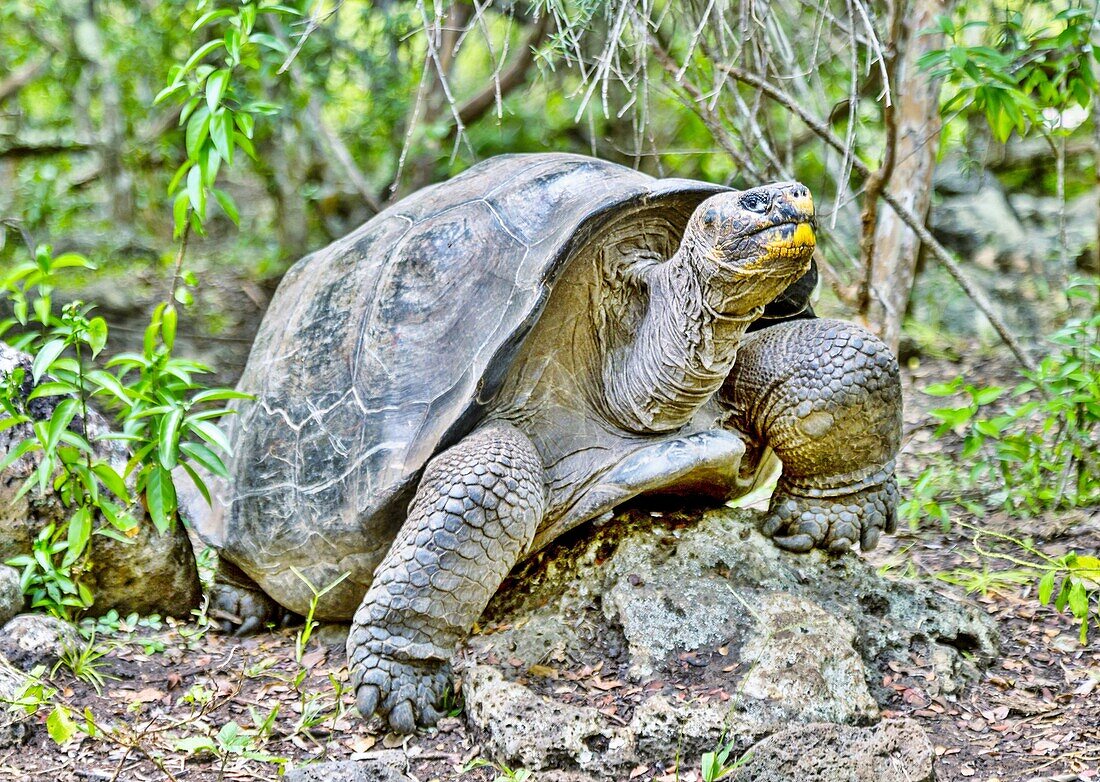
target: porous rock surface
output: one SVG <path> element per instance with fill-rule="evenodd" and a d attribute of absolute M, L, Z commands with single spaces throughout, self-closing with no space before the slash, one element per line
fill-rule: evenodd
<path fill-rule="evenodd" d="M 891 767 L 908 768 L 912 780 L 931 779 L 931 749 L 916 723 L 880 722 L 879 703 L 887 697 L 882 681 L 891 660 L 919 661 L 928 668 L 932 693 L 956 693 L 980 666 L 998 653 L 994 625 L 983 612 L 909 582 L 888 580 L 856 554 L 831 559 L 817 551 L 806 555 L 784 553 L 756 530 L 757 513 L 745 510 L 662 513 L 634 509 L 595 529 L 562 539 L 517 570 L 494 598 L 459 661 L 467 721 L 488 757 L 533 770 L 567 770 L 599 778 L 617 778 L 638 765 L 694 759 L 732 739 L 736 755 L 750 751 L 767 760 L 771 780 L 892 780 Z M 635 693 L 617 703 L 612 717 L 583 698 L 563 698 L 559 673 L 602 664 L 600 677 L 623 682 L 615 690 Z"/>
<path fill-rule="evenodd" d="M 287 772 L 284 778 L 287 782 L 412 782 L 412 778 L 406 774 L 388 756 L 355 761 L 350 760 L 323 762 L 298 768 Z"/>
<path fill-rule="evenodd" d="M 94 535 L 90 542 L 92 567 L 85 580 L 94 594 L 93 615 L 103 614 L 113 608 L 124 614 L 130 613 L 187 616 L 201 599 L 201 589 L 191 545 L 182 524 L 162 536 L 148 519 L 142 519 L 135 535 L 126 544 L 101 535 Z M 0 475 L 0 561 L 31 552 L 33 541 L 41 529 L 51 522 L 60 523 L 69 513 L 52 493 L 42 494 L 35 488 L 15 499 L 24 481 L 38 466 L 38 455 L 30 453 L 18 459 Z M 106 418 L 91 409 L 86 421 L 77 416 L 70 428 L 88 435 L 99 458 L 107 459 L 121 475 L 129 458 L 129 453 L 121 441 L 100 439 L 110 428 Z M 28 396 L 32 390 L 29 356 L 0 343 L 0 383 L 19 366 L 25 371 L 23 392 Z M 29 426 L 16 426 L 0 432 L 0 460 L 31 434 Z M 28 403 L 30 414 L 38 419 L 48 419 L 60 397 L 42 397 Z M 98 526 L 106 524 L 105 520 L 97 519 Z"/>
<path fill-rule="evenodd" d="M 25 598 L 21 588 L 19 571 L 6 565 L 0 565 L 0 625 L 5 623 L 24 609 Z"/>
<path fill-rule="evenodd" d="M 14 617 L 0 629 L 0 654 L 14 666 L 24 671 L 30 671 L 37 666 L 44 665 L 48 668 L 56 663 L 65 652 L 78 649 L 81 645 L 80 635 L 74 626 L 55 617 L 44 614 L 26 613 Z"/>
<path fill-rule="evenodd" d="M 799 725 L 780 731 L 757 743 L 746 755 L 743 764 L 728 778 L 733 782 L 837 782 L 848 780 L 883 782 L 931 782 L 934 778 L 934 748 L 922 728 L 913 720 L 886 720 L 870 727 L 854 727 L 829 723 Z"/>

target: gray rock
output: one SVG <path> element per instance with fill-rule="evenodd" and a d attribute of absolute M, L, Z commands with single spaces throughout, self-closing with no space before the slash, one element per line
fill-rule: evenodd
<path fill-rule="evenodd" d="M 584 770 L 605 770 L 624 767 L 634 757 L 627 732 L 613 726 L 595 709 L 564 704 L 536 694 L 528 688 L 506 680 L 499 671 L 487 666 L 475 666 L 464 671 L 463 684 L 466 717 L 486 753 L 495 759 L 533 771 L 574 766 Z"/>
<path fill-rule="evenodd" d="M 757 622 L 741 651 L 742 661 L 750 667 L 740 684 L 741 704 L 755 701 L 773 722 L 790 721 L 824 721 L 848 724 L 861 724 L 878 718 L 878 707 L 868 691 L 863 663 L 854 648 L 856 633 L 851 623 L 832 614 L 806 599 L 786 593 L 767 593 L 752 610 Z"/>
<path fill-rule="evenodd" d="M 4 624 L 24 609 L 25 598 L 21 588 L 19 571 L 11 567 L 0 565 L 0 625 Z"/>
<path fill-rule="evenodd" d="M 4 658 L 0 656 L 0 748 L 6 748 L 23 743 L 29 734 L 34 716 L 19 708 L 10 706 L 20 695 L 30 681 L 28 677 L 14 667 Z"/>
<path fill-rule="evenodd" d="M 934 779 L 934 751 L 931 742 L 917 723 L 911 720 L 883 721 L 874 727 L 858 728 L 827 723 L 800 725 L 775 733 L 752 747 L 745 756 L 745 761 L 729 779 L 738 782 L 929 782 Z"/>
<path fill-rule="evenodd" d="M 637 765 L 696 758 L 730 740 L 740 753 L 768 735 L 803 724 L 867 725 L 879 720 L 878 702 L 891 694 L 880 684 L 892 660 L 928 667 L 932 693 L 954 693 L 978 672 L 974 663 L 989 663 L 998 652 L 994 623 L 979 609 L 944 598 L 916 583 L 886 580 L 858 555 L 791 554 L 780 550 L 754 528 L 757 513 L 725 509 L 700 513 L 651 514 L 632 509 L 613 522 L 554 544 L 511 576 L 482 617 L 483 634 L 470 638 L 466 660 L 508 659 L 509 669 L 472 663 L 462 672 L 467 721 L 489 757 L 532 770 L 563 769 L 614 778 Z M 589 705 L 556 701 L 553 686 L 508 680 L 517 667 L 539 665 L 568 670 L 603 664 L 601 675 L 643 687 L 626 722 L 611 719 Z M 865 734 L 839 732 L 836 739 Z"/>
<path fill-rule="evenodd" d="M 124 543 L 101 535 L 94 535 L 90 543 L 92 568 L 85 581 L 94 594 L 93 615 L 99 615 L 113 608 L 124 614 L 135 612 L 187 617 L 201 599 L 201 590 L 192 549 L 182 524 L 161 536 L 148 519 L 142 519 L 137 534 Z M 16 495 L 24 480 L 33 473 L 39 463 L 37 455 L 29 452 L 7 468 L 0 483 L 0 561 L 22 554 L 30 554 L 34 538 L 48 523 L 61 523 L 69 514 L 54 493 L 41 494 L 35 488 L 16 499 Z M 107 420 L 93 409 L 85 421 L 77 419 L 72 426 L 86 430 L 99 458 L 107 459 L 121 475 L 130 454 L 120 441 L 101 439 L 110 429 Z M 18 366 L 26 372 L 25 391 L 30 394 L 30 358 L 0 343 L 0 382 Z M 0 460 L 31 433 L 27 425 L 0 431 Z M 44 397 L 28 403 L 31 415 L 40 419 L 49 418 L 57 401 L 58 397 Z M 106 525 L 106 521 L 100 517 L 96 526 Z"/>
<path fill-rule="evenodd" d="M 65 651 L 79 648 L 83 642 L 78 632 L 74 626 L 54 617 L 43 614 L 19 614 L 6 623 L 0 631 L 0 654 L 18 668 L 28 672 L 38 665 L 53 666 Z"/>
<path fill-rule="evenodd" d="M 287 772 L 284 778 L 287 782 L 413 782 L 412 778 L 393 765 L 383 760 L 368 759 L 360 761 L 329 761 L 301 767 Z"/>

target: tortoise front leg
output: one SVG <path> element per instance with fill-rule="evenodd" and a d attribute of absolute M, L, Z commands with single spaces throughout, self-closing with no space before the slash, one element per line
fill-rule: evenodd
<path fill-rule="evenodd" d="M 408 517 L 385 558 L 375 572 L 373 582 L 355 615 L 346 648 L 359 712 L 366 718 L 378 710 L 396 733 L 407 733 L 434 724 L 450 675 L 449 659 L 512 567 L 531 542 L 546 509 L 542 461 L 529 439 L 513 426 L 499 423 L 480 429 L 429 462 L 409 510 Z"/>
<path fill-rule="evenodd" d="M 876 546 L 881 531 L 892 532 L 896 525 L 897 488 L 893 462 L 900 446 L 902 426 L 902 401 L 898 365 L 889 348 L 870 332 L 854 324 L 828 319 L 810 319 L 779 323 L 749 335 L 738 352 L 737 362 L 719 397 L 730 412 L 730 424 L 776 454 L 784 466 L 762 529 L 782 547 L 800 552 L 816 547 L 839 553 L 860 544 L 865 551 Z"/>

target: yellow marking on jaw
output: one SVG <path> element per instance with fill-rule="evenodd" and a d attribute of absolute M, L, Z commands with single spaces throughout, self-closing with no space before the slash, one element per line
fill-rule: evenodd
<path fill-rule="evenodd" d="M 766 252 L 778 254 L 804 250 L 815 246 L 816 240 L 813 229 L 809 223 L 799 223 L 789 237 L 779 237 L 767 243 L 765 247 Z"/>
<path fill-rule="evenodd" d="M 789 201 L 795 209 L 808 216 L 814 215 L 814 205 L 812 195 L 806 194 L 805 196 L 793 197 L 789 197 Z"/>

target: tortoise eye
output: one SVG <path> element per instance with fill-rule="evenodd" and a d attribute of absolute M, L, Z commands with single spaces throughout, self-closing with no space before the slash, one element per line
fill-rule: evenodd
<path fill-rule="evenodd" d="M 740 203 L 743 208 L 749 211 L 760 213 L 766 212 L 770 204 L 770 198 L 756 191 L 754 191 L 741 196 Z"/>

